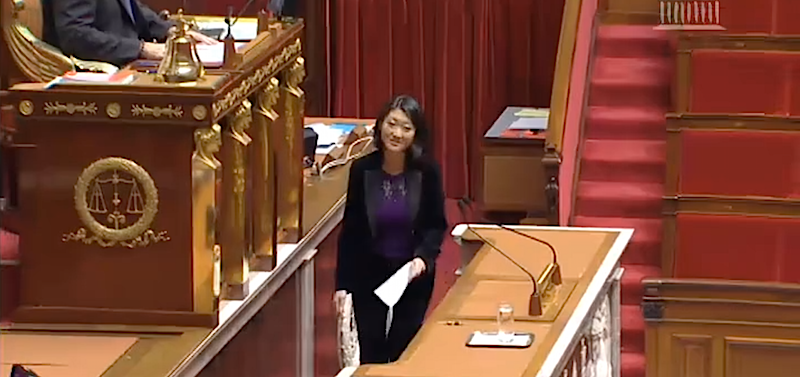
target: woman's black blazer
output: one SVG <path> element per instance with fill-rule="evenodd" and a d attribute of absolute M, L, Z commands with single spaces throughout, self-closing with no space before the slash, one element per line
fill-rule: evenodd
<path fill-rule="evenodd" d="M 352 291 L 359 288 L 370 288 L 363 286 L 372 283 L 363 281 L 363 271 L 376 267 L 369 264 L 375 260 L 376 212 L 382 197 L 379 192 L 382 188 L 383 175 L 382 168 L 382 154 L 378 151 L 353 161 L 350 171 L 343 223 L 338 246 L 336 285 L 337 290 Z M 405 174 L 409 208 L 413 222 L 413 234 L 414 256 L 424 258 L 428 273 L 433 273 L 436 259 L 441 251 L 441 245 L 448 228 L 445 212 L 445 200 L 440 170 L 435 161 L 422 158 L 408 163 Z"/>

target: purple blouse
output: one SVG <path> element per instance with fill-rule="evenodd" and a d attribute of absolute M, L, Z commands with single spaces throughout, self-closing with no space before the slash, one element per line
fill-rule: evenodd
<path fill-rule="evenodd" d="M 377 244 L 377 251 L 386 258 L 394 260 L 410 258 L 413 254 L 412 245 L 412 231 L 413 227 L 408 204 L 405 177 L 404 175 L 391 175 L 384 173 L 381 190 L 377 190 L 381 196 L 380 204 L 376 212 Z"/>

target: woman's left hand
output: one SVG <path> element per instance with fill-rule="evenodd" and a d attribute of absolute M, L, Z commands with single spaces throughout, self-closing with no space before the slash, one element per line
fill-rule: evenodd
<path fill-rule="evenodd" d="M 413 280 L 422 275 L 426 270 L 426 265 L 423 259 L 419 257 L 412 259 L 411 264 L 409 281 Z"/>

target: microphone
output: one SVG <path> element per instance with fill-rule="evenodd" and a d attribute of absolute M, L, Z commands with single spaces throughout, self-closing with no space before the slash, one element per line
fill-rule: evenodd
<path fill-rule="evenodd" d="M 502 250 L 482 236 L 471 227 L 467 221 L 464 221 L 464 225 L 481 241 L 497 252 L 528 276 L 532 284 L 532 292 L 529 300 L 528 313 L 531 316 L 541 316 L 543 313 L 541 299 L 538 288 L 537 280 L 529 270 L 520 264 L 513 258 L 507 254 Z M 460 199 L 458 203 L 462 218 L 462 220 L 466 220 L 465 215 L 467 204 L 465 199 Z"/>
<path fill-rule="evenodd" d="M 557 252 L 552 244 L 529 234 L 507 226 L 503 224 L 490 221 L 486 218 L 482 218 L 483 222 L 486 222 L 508 231 L 542 244 L 549 248 L 552 259 L 551 266 L 548 266 L 548 273 L 552 275 L 550 278 L 553 283 L 557 285 L 562 283 L 560 267 L 557 260 Z M 473 203 L 472 199 L 465 197 L 457 201 L 463 216 L 466 207 L 470 207 Z"/>

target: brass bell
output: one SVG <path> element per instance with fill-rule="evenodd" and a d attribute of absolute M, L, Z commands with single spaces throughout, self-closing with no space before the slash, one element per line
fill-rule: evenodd
<path fill-rule="evenodd" d="M 159 78 L 165 82 L 172 83 L 179 83 L 196 81 L 204 75 L 204 68 L 199 56 L 195 39 L 189 34 L 190 26 L 189 22 L 184 18 L 182 9 L 180 9 L 174 19 L 175 19 L 176 26 L 171 29 L 170 36 L 167 41 L 165 55 L 158 67 L 157 74 Z"/>

